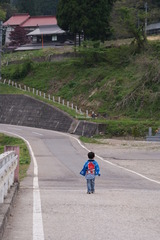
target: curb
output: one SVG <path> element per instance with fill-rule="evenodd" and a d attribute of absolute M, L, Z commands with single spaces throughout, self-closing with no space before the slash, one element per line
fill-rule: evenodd
<path fill-rule="evenodd" d="M 3 235 L 8 221 L 8 219 L 10 215 L 11 210 L 13 206 L 13 204 L 17 195 L 19 187 L 19 183 L 15 183 L 11 188 L 9 191 L 8 195 L 7 196 L 4 201 L 4 203 L 0 204 L 0 240 L 2 240 Z"/>

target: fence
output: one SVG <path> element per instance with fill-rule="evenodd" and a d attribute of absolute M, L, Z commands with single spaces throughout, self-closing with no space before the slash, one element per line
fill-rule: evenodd
<path fill-rule="evenodd" d="M 26 86 L 26 85 L 17 84 L 16 82 L 9 80 L 7 80 L 5 79 L 0 81 L 4 84 L 6 84 L 19 89 L 33 94 L 37 96 L 43 97 L 43 98 L 53 102 L 54 103 L 62 104 L 62 105 L 67 107 L 73 110 L 75 110 L 76 113 L 82 115 L 87 118 L 90 118 L 89 113 L 89 111 L 87 110 L 84 112 L 79 108 L 72 103 L 71 103 L 68 101 L 66 101 L 66 103 L 64 99 L 61 99 L 61 97 L 57 97 L 57 100 L 55 96 L 51 96 L 49 93 L 48 95 L 45 93 L 35 89 L 36 88 L 31 88 Z M 92 112 L 91 110 L 90 112 Z"/>
<path fill-rule="evenodd" d="M 5 198 L 7 195 L 10 188 L 13 184 L 15 180 L 15 171 L 18 165 L 18 156 L 15 151 L 7 151 L 0 155 L 0 203 L 3 203 Z"/>

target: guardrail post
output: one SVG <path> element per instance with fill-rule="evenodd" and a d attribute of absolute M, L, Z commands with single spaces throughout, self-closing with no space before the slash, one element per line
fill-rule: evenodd
<path fill-rule="evenodd" d="M 7 151 L 15 151 L 16 155 L 18 155 L 18 161 L 17 166 L 14 173 L 14 182 L 19 182 L 19 156 L 20 150 L 19 146 L 5 146 L 4 149 L 5 153 Z"/>
<path fill-rule="evenodd" d="M 88 110 L 86 110 L 86 117 L 88 117 Z"/>
<path fill-rule="evenodd" d="M 0 203 L 3 203 L 4 199 L 4 188 L 2 186 L 0 193 Z"/>

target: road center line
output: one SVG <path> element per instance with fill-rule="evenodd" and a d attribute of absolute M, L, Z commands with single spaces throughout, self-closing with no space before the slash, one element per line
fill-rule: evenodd
<path fill-rule="evenodd" d="M 122 169 L 126 171 L 136 175 L 151 182 L 155 183 L 160 185 L 160 181 L 157 181 L 151 178 L 149 178 L 146 176 L 137 172 L 124 167 L 118 165 L 107 160 L 106 160 L 103 158 L 97 155 L 94 155 L 102 161 L 110 165 L 111 165 L 120 169 Z M 87 151 L 88 152 L 92 151 L 90 150 L 82 144 L 80 140 L 75 137 L 71 135 L 69 135 L 66 133 L 58 132 L 51 130 L 52 131 L 60 135 L 63 135 L 71 138 L 77 141 L 81 147 Z"/>
<path fill-rule="evenodd" d="M 41 136 L 42 136 L 44 135 L 36 132 L 31 132 L 34 134 Z"/>
<path fill-rule="evenodd" d="M 22 129 L 18 128 L 8 127 L 8 129 L 20 131 L 22 131 Z"/>

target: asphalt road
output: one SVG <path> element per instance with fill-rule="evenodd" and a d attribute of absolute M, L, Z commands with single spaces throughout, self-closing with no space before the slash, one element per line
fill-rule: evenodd
<path fill-rule="evenodd" d="M 127 171 L 127 169 L 118 167 L 102 158 L 97 157 L 101 170 L 101 177 L 96 177 L 96 193 L 91 195 L 86 194 L 86 184 L 85 180 L 79 173 L 87 159 L 87 149 L 81 145 L 76 136 L 46 130 L 16 126 L 0 125 L 0 132 L 6 132 L 23 137 L 29 145 L 32 157 L 32 162 L 28 171 L 28 175 L 21 184 L 20 190 L 6 230 L 4 235 L 3 240 L 80 240 L 86 240 L 90 239 L 95 240 L 160 240 L 160 221 L 159 214 L 160 192 L 160 182 L 137 174 L 136 171 Z"/>

